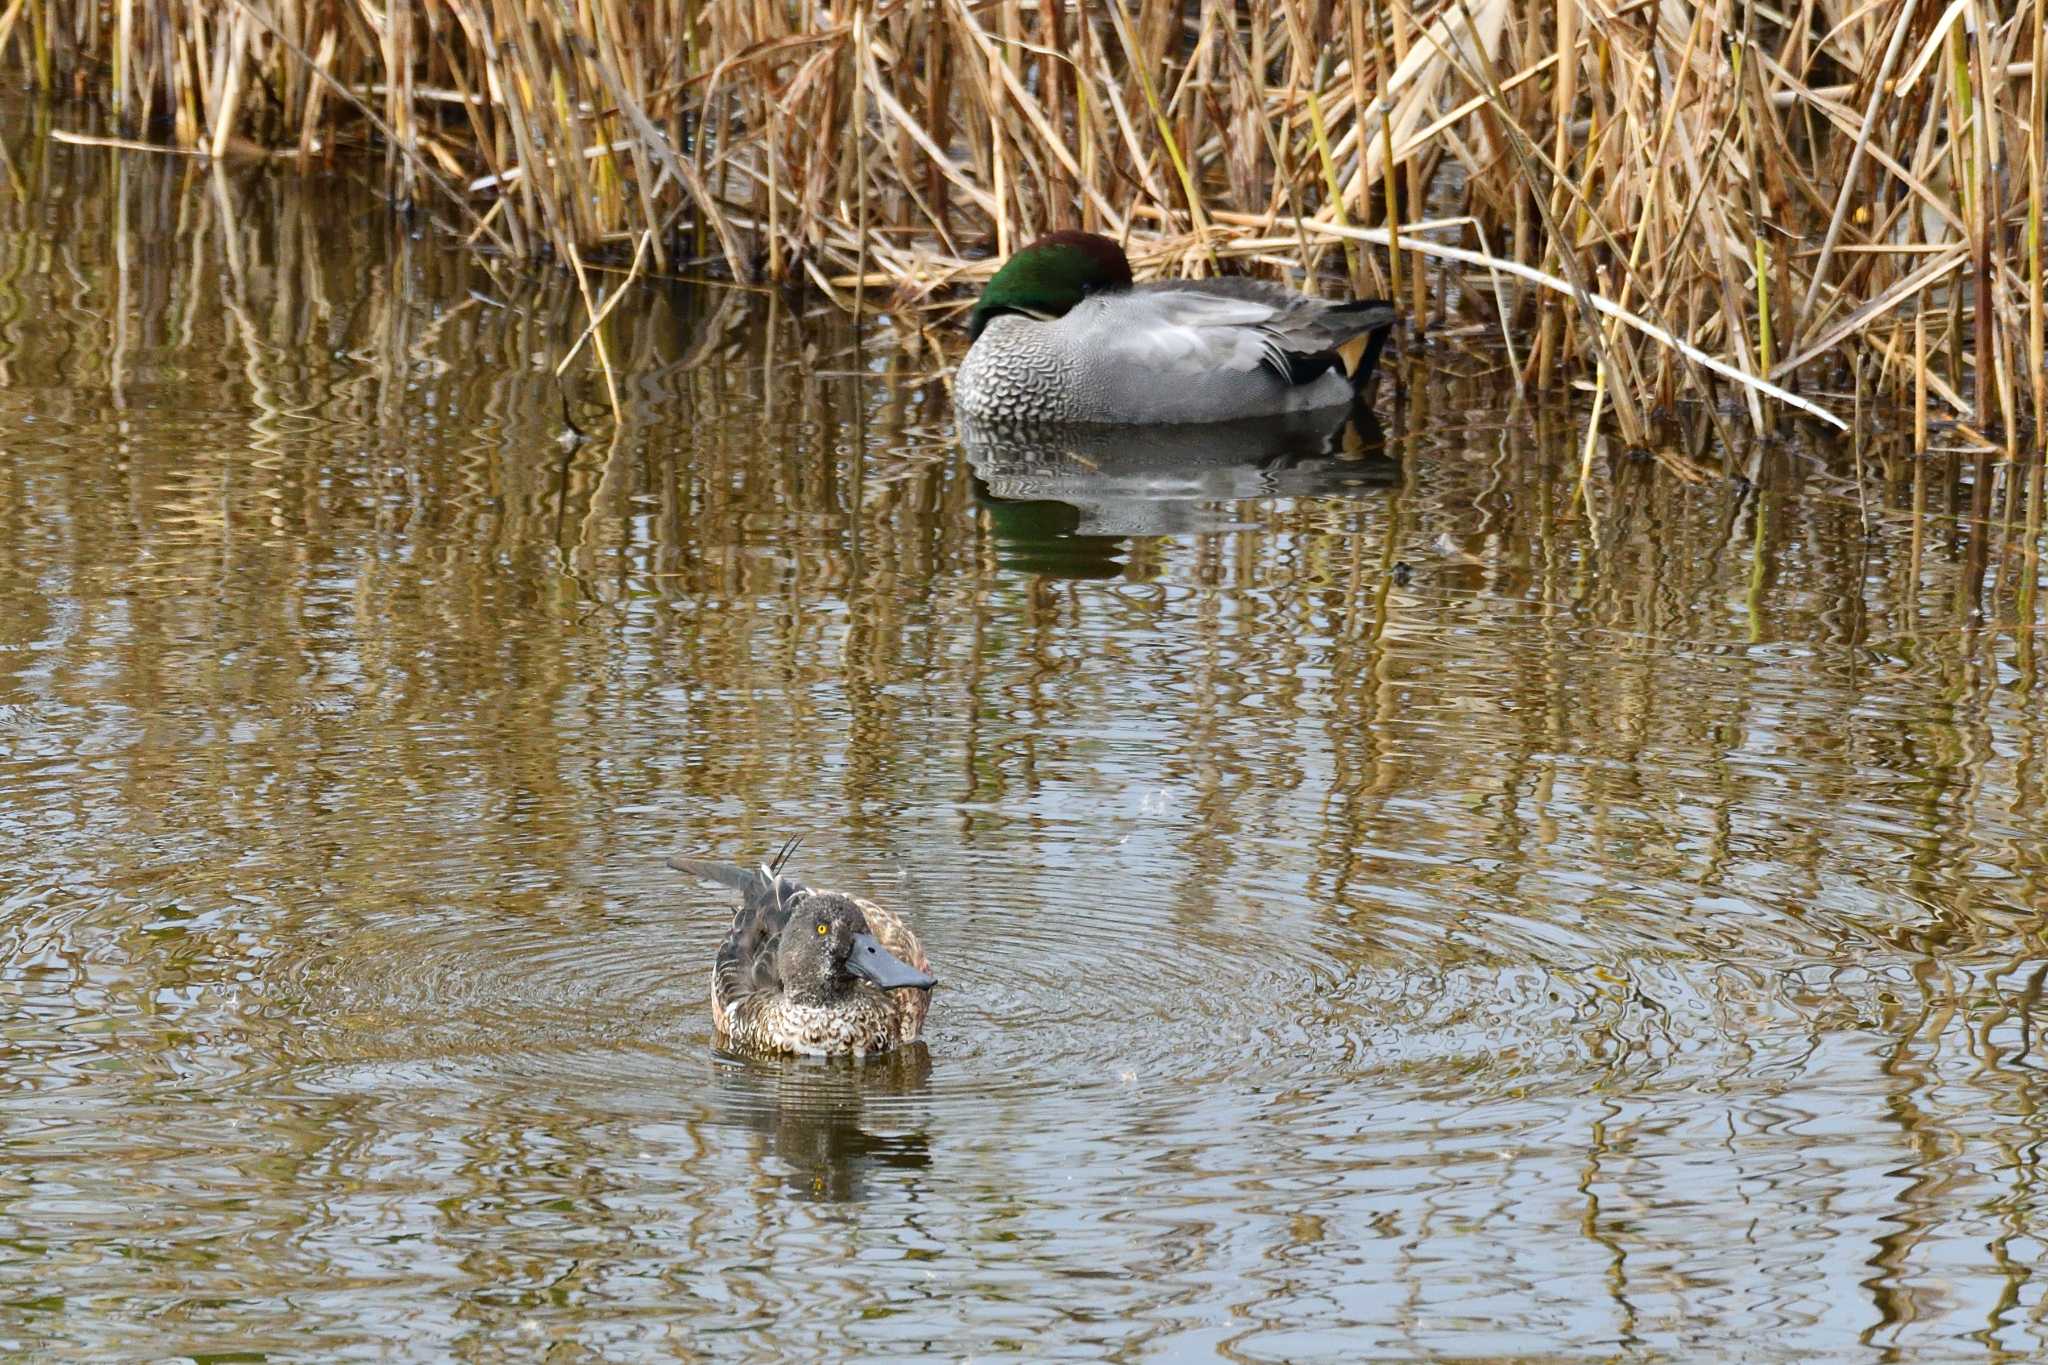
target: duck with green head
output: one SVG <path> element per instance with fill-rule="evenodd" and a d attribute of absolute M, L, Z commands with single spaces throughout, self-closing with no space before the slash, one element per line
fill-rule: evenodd
<path fill-rule="evenodd" d="M 1097 234 L 1061 230 L 1017 251 L 989 281 L 969 320 L 973 343 L 955 378 L 955 402 L 968 420 L 984 423 L 1164 424 L 1252 418 L 1349 404 L 1371 373 L 1395 313 L 1385 301 L 1326 302 L 1269 282 L 1240 278 L 1134 282 L 1128 260 L 1118 244 Z M 1338 353 L 1343 345 L 1362 336 L 1368 340 L 1357 369 L 1347 373 Z"/>

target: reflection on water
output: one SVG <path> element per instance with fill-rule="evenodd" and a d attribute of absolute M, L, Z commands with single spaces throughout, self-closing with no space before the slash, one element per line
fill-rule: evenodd
<path fill-rule="evenodd" d="M 770 1062 L 757 1058 L 723 1057 L 711 1106 L 713 1111 L 763 1135 L 788 1192 L 799 1198 L 841 1202 L 876 1197 L 885 1200 L 899 1197 L 898 1183 L 886 1180 L 877 1188 L 870 1173 L 920 1172 L 932 1164 L 923 1119 L 912 1103 L 928 1086 L 933 1063 L 926 1043 L 916 1042 L 879 1057 L 856 1061 L 799 1058 Z"/>
<path fill-rule="evenodd" d="M 1237 530 L 1236 504 L 1247 499 L 1361 497 L 1396 483 L 1400 469 L 1387 455 L 1385 436 L 1372 412 L 1363 408 L 1235 422 L 1148 428 L 1033 427 L 1008 429 L 961 422 L 959 435 L 1005 567 L 1054 577 L 1107 578 L 1123 572 L 1127 537 Z"/>
<path fill-rule="evenodd" d="M 2039 555 L 2021 472 L 1884 441 L 1600 458 L 1580 499 L 1578 419 L 1558 403 L 1514 410 L 1494 356 L 1447 330 L 1389 368 L 1386 429 L 1039 445 L 956 440 L 944 389 L 907 326 L 876 324 L 861 346 L 827 308 L 674 286 L 636 291 L 607 324 L 625 423 L 587 368 L 551 375 L 583 326 L 572 285 L 473 262 L 364 208 L 354 190 L 51 144 L 22 109 L 0 146 L 0 972 L 0 1339 L 20 1353 L 823 1358 L 838 1353 L 1311 1360 L 1382 1354 L 1820 1357 L 2042 1353 L 2039 1007 L 2044 976 Z M 662 867 L 676 848 L 759 855 L 804 830 L 800 870 L 902 907 L 941 969 L 927 1047 L 871 1065 L 743 1062 L 714 1050 L 705 992 L 728 907 Z"/>

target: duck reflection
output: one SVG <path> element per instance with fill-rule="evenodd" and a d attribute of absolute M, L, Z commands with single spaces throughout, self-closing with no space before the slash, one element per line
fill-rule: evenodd
<path fill-rule="evenodd" d="M 1005 567 L 1049 576 L 1091 578 L 1117 576 L 1128 538 L 1224 530 L 1239 525 L 1226 504 L 1242 500 L 1302 497 L 1356 497 L 1395 483 L 1400 467 L 1387 453 L 1385 434 L 1368 408 L 1362 406 L 1250 420 L 1177 426 L 996 428 L 961 420 L 960 435 Z"/>
<path fill-rule="evenodd" d="M 725 1119 L 764 1136 L 763 1155 L 774 1158 L 772 1172 L 794 1198 L 842 1203 L 865 1198 L 869 1179 L 880 1170 L 921 1170 L 931 1163 L 921 1114 L 904 1100 L 925 1093 L 931 1072 L 931 1054 L 921 1041 L 861 1062 L 798 1057 L 769 1059 L 720 1054 L 713 1099 Z"/>

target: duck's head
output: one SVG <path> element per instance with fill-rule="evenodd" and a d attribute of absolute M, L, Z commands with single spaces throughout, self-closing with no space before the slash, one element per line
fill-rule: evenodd
<path fill-rule="evenodd" d="M 1132 284 L 1132 272 L 1124 252 L 1116 242 L 1098 234 L 1066 229 L 1043 237 L 1014 253 L 987 284 L 972 314 L 969 327 L 971 337 L 978 338 L 991 318 L 1013 312 L 1045 321 L 1063 315 L 1088 295 L 1104 290 L 1126 288 Z"/>
<path fill-rule="evenodd" d="M 777 966 L 785 989 L 793 998 L 814 1002 L 831 1000 L 862 981 L 883 989 L 906 987 L 931 989 L 937 980 L 897 958 L 873 935 L 859 905 L 850 897 L 830 892 L 815 892 L 794 904 L 777 949 Z"/>

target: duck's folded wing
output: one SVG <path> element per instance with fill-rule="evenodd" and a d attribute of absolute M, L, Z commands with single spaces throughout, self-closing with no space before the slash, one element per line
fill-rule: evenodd
<path fill-rule="evenodd" d="M 747 916 L 743 910 L 732 931 L 722 942 L 714 959 L 714 991 L 717 998 L 728 1005 L 754 992 L 778 992 L 782 986 L 778 964 L 779 940 L 788 920 L 787 912 L 777 917 Z"/>
<path fill-rule="evenodd" d="M 921 973 L 931 975 L 931 965 L 918 939 L 901 917 L 866 899 L 854 898 L 869 926 L 869 930 L 888 951 Z"/>
<path fill-rule="evenodd" d="M 1119 321 L 1129 323 L 1114 330 L 1110 344 L 1136 363 L 1156 372 L 1192 376 L 1219 371 L 1248 372 L 1263 368 L 1289 383 L 1307 383 L 1328 371 L 1345 341 L 1392 324 L 1394 311 L 1379 300 L 1332 304 L 1260 280 L 1165 281 L 1137 289 L 1119 300 Z"/>
<path fill-rule="evenodd" d="M 919 941 L 903 919 L 870 901 L 856 899 L 873 934 L 891 954 L 928 976 L 932 974 L 931 964 Z M 893 992 L 897 1010 L 897 1037 L 904 1042 L 914 1041 L 919 1037 L 930 1006 L 930 990 L 900 989 Z"/>
<path fill-rule="evenodd" d="M 1106 346 L 1114 354 L 1145 373 L 1196 377 L 1221 371 L 1249 372 L 1268 365 L 1270 339 L 1262 328 L 1275 311 L 1268 304 L 1184 288 L 1166 289 L 1146 288 L 1117 300 L 1116 326 L 1107 333 Z"/>

